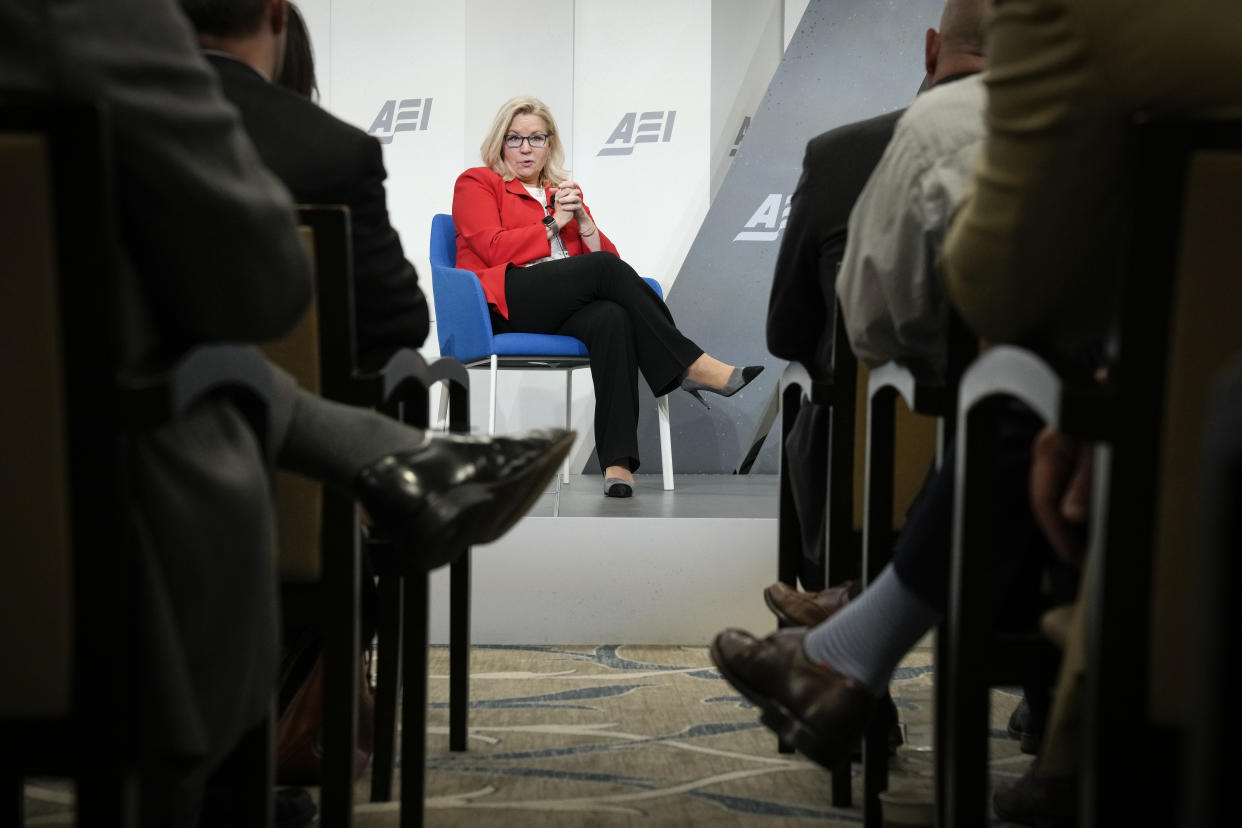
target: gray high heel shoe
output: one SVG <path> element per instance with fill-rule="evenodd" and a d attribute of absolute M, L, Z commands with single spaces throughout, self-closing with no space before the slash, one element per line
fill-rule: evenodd
<path fill-rule="evenodd" d="M 760 366 L 735 367 L 732 372 L 728 381 L 724 386 L 712 386 L 686 378 L 681 381 L 681 388 L 689 393 L 709 410 L 711 405 L 700 395 L 699 391 L 707 391 L 727 397 L 732 396 L 748 384 L 763 371 L 764 366 Z"/>

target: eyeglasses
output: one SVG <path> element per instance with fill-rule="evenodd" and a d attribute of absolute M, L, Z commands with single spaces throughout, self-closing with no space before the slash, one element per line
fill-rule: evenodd
<path fill-rule="evenodd" d="M 544 148 L 550 136 L 543 133 L 537 133 L 528 136 L 524 136 L 513 134 L 507 134 L 504 139 L 505 146 L 509 148 L 520 148 L 523 142 L 527 142 L 532 149 Z"/>

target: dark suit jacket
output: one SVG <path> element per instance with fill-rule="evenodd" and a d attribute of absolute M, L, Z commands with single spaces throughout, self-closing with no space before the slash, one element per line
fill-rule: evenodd
<path fill-rule="evenodd" d="M 849 213 L 888 144 L 901 111 L 838 127 L 810 140 L 804 156 L 803 171 L 792 199 L 792 206 L 776 264 L 767 322 L 768 349 L 778 357 L 801 362 L 814 372 L 831 370 L 836 272 L 844 254 Z"/>
<path fill-rule="evenodd" d="M 768 349 L 778 357 L 801 362 L 814 374 L 827 374 L 833 369 L 835 278 L 846 247 L 848 220 L 854 204 L 888 144 L 901 110 L 839 127 L 813 138 L 808 144 L 776 266 L 767 319 Z M 799 574 L 805 588 L 822 589 L 826 523 L 827 467 L 829 413 L 824 406 L 807 404 L 800 409 L 784 445 L 804 556 L 811 562 Z"/>
<path fill-rule="evenodd" d="M 398 235 L 389 222 L 384 185 L 386 174 L 378 141 L 359 129 L 340 120 L 312 102 L 266 80 L 251 67 L 231 57 L 208 52 L 208 60 L 219 74 L 225 96 L 239 108 L 244 125 L 264 162 L 284 182 L 299 203 L 345 204 L 350 207 L 354 264 L 355 303 L 359 356 L 381 347 L 421 347 L 429 329 L 428 308 L 412 265 L 405 259 Z"/>

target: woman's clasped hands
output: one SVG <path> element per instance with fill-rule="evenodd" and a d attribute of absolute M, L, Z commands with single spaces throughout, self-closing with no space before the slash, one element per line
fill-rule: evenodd
<path fill-rule="evenodd" d="M 577 220 L 579 233 L 586 241 L 595 231 L 595 227 L 583 204 L 581 191 L 576 182 L 567 179 L 552 190 L 555 208 L 553 216 L 559 228 L 563 228 L 570 220 Z M 594 249 L 590 241 L 587 241 L 588 246 Z"/>
<path fill-rule="evenodd" d="M 581 196 L 581 191 L 575 181 L 567 180 L 562 182 L 552 190 L 556 215 L 559 224 L 564 224 L 559 220 L 563 215 L 565 222 L 575 219 L 582 220 L 587 219 Z"/>

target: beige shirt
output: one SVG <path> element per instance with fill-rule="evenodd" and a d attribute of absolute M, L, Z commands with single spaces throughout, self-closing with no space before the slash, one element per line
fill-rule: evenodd
<path fill-rule="evenodd" d="M 938 260 L 951 217 L 966 188 L 983 135 L 986 91 L 980 74 L 940 85 L 919 96 L 897 123 L 892 140 L 855 205 L 849 220 L 848 242 L 836 285 L 852 349 L 861 359 L 873 365 L 889 361 L 919 360 L 941 371 L 944 363 L 947 299 L 938 270 Z"/>

